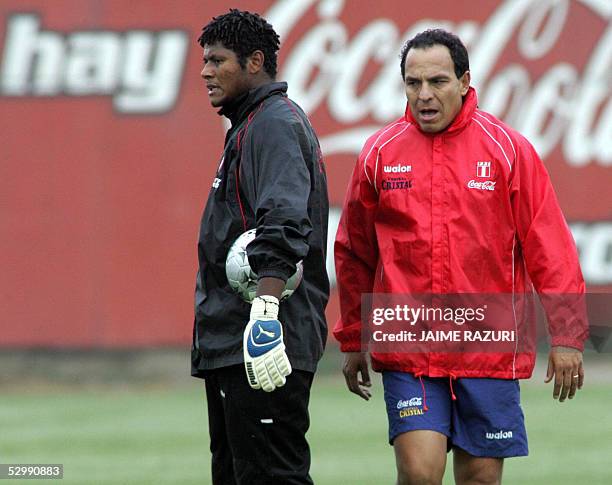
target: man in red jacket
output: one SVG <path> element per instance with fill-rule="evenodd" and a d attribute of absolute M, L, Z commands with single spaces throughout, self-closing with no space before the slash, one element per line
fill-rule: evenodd
<path fill-rule="evenodd" d="M 469 59 L 463 43 L 454 35 L 439 29 L 422 32 L 406 43 L 402 51 L 401 70 L 408 102 L 405 116 L 384 127 L 368 139 L 355 166 L 336 239 L 335 253 L 341 317 L 333 332 L 346 356 L 343 370 L 349 390 L 368 400 L 370 380 L 364 345 L 366 328 L 361 315 L 372 315 L 372 308 L 362 309 L 362 294 L 423 295 L 511 295 L 511 346 L 461 353 L 462 344 L 445 352 L 426 342 L 412 351 L 391 342 L 370 352 L 373 369 L 382 372 L 389 423 L 389 441 L 395 449 L 399 483 L 441 483 L 448 450 L 453 449 L 456 483 L 501 483 L 503 458 L 528 454 L 523 414 L 520 407 L 518 378 L 530 378 L 535 362 L 534 343 L 527 337 L 535 332 L 535 320 L 517 303 L 535 287 L 546 308 L 552 342 L 546 381 L 554 380 L 553 397 L 562 401 L 573 398 L 583 382 L 582 350 L 588 331 L 581 300 L 585 290 L 574 243 L 541 160 L 528 140 L 493 116 L 478 109 L 476 93 L 470 85 Z M 399 332 L 419 340 L 413 321 Z M 458 330 L 459 340 L 468 333 Z M 397 321 L 399 313 L 389 309 Z"/>

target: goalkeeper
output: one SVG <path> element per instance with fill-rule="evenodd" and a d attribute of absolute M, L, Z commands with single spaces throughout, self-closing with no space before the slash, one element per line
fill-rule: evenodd
<path fill-rule="evenodd" d="M 305 436 L 309 426 L 308 403 L 313 376 L 324 349 L 327 333 L 324 310 L 329 296 L 329 284 L 325 267 L 328 209 L 326 177 L 317 138 L 305 114 L 286 94 L 288 84 L 275 81 L 279 38 L 271 25 L 258 15 L 233 9 L 228 13 L 214 18 L 204 27 L 198 42 L 203 48 L 203 68 L 201 74 L 212 106 L 231 122 L 222 154 L 205 153 L 205 163 L 219 163 L 202 218 L 198 246 L 199 269 L 196 282 L 192 362 L 192 375 L 205 379 L 212 458 L 212 480 L 214 484 L 309 484 L 310 451 Z M 257 235 L 247 248 L 249 263 L 259 277 L 256 297 L 250 305 L 229 287 L 225 270 L 225 260 L 232 243 L 244 232 L 255 227 Z M 301 259 L 303 263 L 303 280 L 295 292 L 285 301 L 278 301 L 286 282 Z"/>

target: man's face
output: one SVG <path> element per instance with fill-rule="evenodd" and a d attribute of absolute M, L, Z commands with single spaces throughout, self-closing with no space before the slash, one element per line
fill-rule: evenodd
<path fill-rule="evenodd" d="M 205 81 L 212 107 L 221 107 L 229 103 L 245 92 L 250 89 L 249 80 L 247 70 L 242 68 L 239 63 L 235 52 L 224 47 L 219 43 L 212 45 L 205 45 L 203 60 L 204 66 L 201 72 L 201 76 Z"/>
<path fill-rule="evenodd" d="M 409 107 L 413 116 L 422 130 L 429 133 L 437 133 L 448 127 L 460 111 L 462 104 L 462 98 L 468 91 L 470 80 L 469 70 L 458 79 L 454 71 L 454 65 L 448 47 L 441 45 L 435 45 L 428 48 L 413 48 L 409 50 L 405 62 L 405 88 Z"/>

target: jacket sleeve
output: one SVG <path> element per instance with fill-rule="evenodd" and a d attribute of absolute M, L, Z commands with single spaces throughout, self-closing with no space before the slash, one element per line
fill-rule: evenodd
<path fill-rule="evenodd" d="M 588 334 L 585 299 L 585 285 L 579 263 L 577 250 L 573 238 L 560 208 L 547 171 L 532 145 L 525 138 L 519 138 L 517 144 L 517 156 L 510 188 L 512 208 L 518 235 L 527 270 L 546 312 L 552 346 L 568 346 L 582 351 Z"/>
<path fill-rule="evenodd" d="M 241 187 L 246 193 L 246 198 L 251 206 L 255 216 L 256 238 L 248 247 L 249 262 L 259 277 L 276 277 L 286 281 L 295 271 L 297 262 L 305 258 L 309 250 L 307 239 L 313 229 L 308 214 L 308 202 L 311 189 L 310 173 L 307 166 L 306 158 L 312 160 L 312 144 L 299 120 L 294 117 L 288 119 L 281 116 L 272 114 L 260 119 L 245 137 L 240 171 Z"/>
<path fill-rule="evenodd" d="M 375 228 L 375 220 L 378 203 L 378 195 L 370 181 L 374 180 L 370 167 L 366 166 L 365 159 L 370 150 L 367 142 L 353 171 L 346 196 L 335 242 L 335 264 L 341 316 L 334 328 L 333 334 L 340 343 L 341 352 L 356 352 L 361 350 L 361 293 L 372 293 L 373 285 L 379 257 Z"/>

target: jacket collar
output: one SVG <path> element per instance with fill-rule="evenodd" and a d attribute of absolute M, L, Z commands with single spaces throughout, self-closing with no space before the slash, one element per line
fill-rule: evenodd
<path fill-rule="evenodd" d="M 455 134 L 463 130 L 471 120 L 477 107 L 478 103 L 476 91 L 473 87 L 469 87 L 468 91 L 464 97 L 462 107 L 460 111 L 448 127 L 443 131 L 436 133 L 427 133 L 421 131 L 420 128 L 413 116 L 408 105 L 407 106 L 405 112 L 405 119 L 416 127 L 423 133 L 430 136 L 445 135 L 450 135 Z"/>
<path fill-rule="evenodd" d="M 266 98 L 274 94 L 279 93 L 283 94 L 287 92 L 287 83 L 283 82 L 272 82 L 258 87 L 248 91 L 237 98 L 231 103 L 223 107 L 218 113 L 230 119 L 232 126 L 236 126 Z"/>

